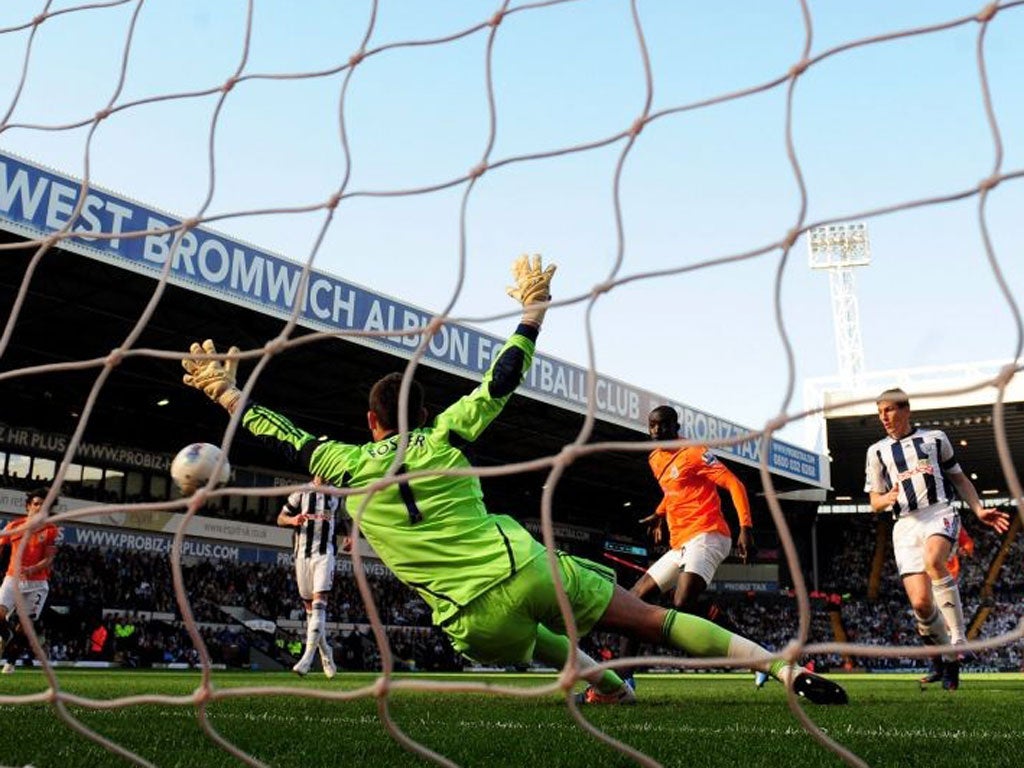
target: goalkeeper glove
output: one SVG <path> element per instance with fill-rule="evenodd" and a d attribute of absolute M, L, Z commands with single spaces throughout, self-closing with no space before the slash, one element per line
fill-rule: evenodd
<path fill-rule="evenodd" d="M 523 304 L 524 310 L 521 321 L 540 327 L 544 317 L 547 307 L 538 305 L 545 304 L 551 300 L 550 284 L 557 267 L 553 263 L 543 270 L 540 255 L 536 254 L 531 257 L 523 254 L 513 263 L 512 270 L 516 285 L 507 288 L 508 295 Z"/>
<path fill-rule="evenodd" d="M 193 343 L 190 348 L 191 355 L 182 359 L 182 365 L 186 372 L 183 378 L 185 384 L 200 390 L 231 413 L 241 396 L 241 391 L 236 385 L 236 377 L 237 361 L 233 359 L 223 360 L 198 360 L 195 356 L 205 354 L 217 354 L 213 340 L 206 339 L 203 344 Z M 228 351 L 229 356 L 241 351 L 233 345 Z"/>

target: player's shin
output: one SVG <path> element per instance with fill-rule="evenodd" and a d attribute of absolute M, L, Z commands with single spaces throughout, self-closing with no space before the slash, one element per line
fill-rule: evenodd
<path fill-rule="evenodd" d="M 307 617 L 307 627 L 306 650 L 304 656 L 311 656 L 319 647 L 324 634 L 324 630 L 326 615 L 326 604 L 321 601 L 314 601 L 310 612 Z"/>
<path fill-rule="evenodd" d="M 846 704 L 848 700 L 846 692 L 838 685 L 805 669 L 780 659 L 770 661 L 771 653 L 753 641 L 728 631 L 704 619 L 691 615 L 668 611 L 665 617 L 662 630 L 663 641 L 693 656 L 702 657 L 721 657 L 743 661 L 743 666 L 770 674 L 799 696 L 817 704 Z"/>
<path fill-rule="evenodd" d="M 964 642 L 966 633 L 962 604 L 958 586 L 951 575 L 944 578 L 930 582 L 935 604 L 949 630 L 951 644 L 958 644 Z"/>
<path fill-rule="evenodd" d="M 929 616 L 923 617 L 915 611 L 915 618 L 917 626 L 917 631 L 926 645 L 948 645 L 952 643 L 945 619 L 940 611 L 934 605 Z M 948 659 L 952 659 L 955 657 L 949 654 Z"/>
<path fill-rule="evenodd" d="M 331 669 L 334 665 L 333 650 L 327 639 L 326 622 L 326 603 L 319 601 L 313 603 L 313 608 L 310 619 L 310 625 L 316 628 L 316 639 L 315 646 L 319 652 L 325 673 L 329 676 L 334 676 Z"/>
<path fill-rule="evenodd" d="M 314 601 L 307 615 L 307 626 L 305 647 L 302 656 L 292 670 L 303 676 L 307 673 L 319 648 L 324 632 L 326 605 L 323 601 Z"/>
<path fill-rule="evenodd" d="M 314 601 L 312 604 L 312 609 L 309 615 L 308 629 L 310 633 L 314 634 L 314 645 L 318 644 L 319 638 L 323 634 L 326 620 L 326 603 L 322 601 Z"/>
<path fill-rule="evenodd" d="M 534 656 L 537 660 L 558 668 L 564 667 L 569 655 L 570 645 L 567 637 L 553 633 L 542 625 L 538 625 Z M 577 666 L 582 677 L 595 687 L 602 693 L 615 693 L 623 687 L 623 680 L 612 670 L 596 670 L 597 662 L 582 650 L 577 649 Z"/>
<path fill-rule="evenodd" d="M 19 624 L 19 619 L 15 616 L 11 616 L 0 622 L 0 632 L 4 641 L 0 644 L 2 651 L 0 655 L 7 664 L 14 664 L 19 657 L 24 640 L 24 635 Z"/>
<path fill-rule="evenodd" d="M 623 636 L 620 641 L 619 656 L 621 658 L 633 657 L 637 655 L 640 646 L 639 642 L 627 636 Z M 619 675 L 630 685 L 635 688 L 636 684 L 634 678 L 637 667 L 619 667 Z"/>
<path fill-rule="evenodd" d="M 787 685 L 792 675 L 792 668 L 781 660 L 769 661 L 771 653 L 758 644 L 703 618 L 670 610 L 665 617 L 663 628 L 663 637 L 668 644 L 695 657 L 719 657 L 746 660 L 750 669 L 766 672 Z"/>

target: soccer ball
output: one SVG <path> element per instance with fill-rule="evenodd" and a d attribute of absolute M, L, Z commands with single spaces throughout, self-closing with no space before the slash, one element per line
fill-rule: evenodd
<path fill-rule="evenodd" d="M 208 443 L 193 443 L 181 449 L 172 461 L 170 471 L 171 477 L 184 495 L 191 495 L 198 487 L 206 485 L 222 452 L 219 447 Z M 215 485 L 221 485 L 228 482 L 230 474 L 230 463 L 225 458 Z"/>

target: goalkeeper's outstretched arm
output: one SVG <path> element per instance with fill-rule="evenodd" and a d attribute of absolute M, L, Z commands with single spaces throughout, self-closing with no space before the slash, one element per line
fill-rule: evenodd
<path fill-rule="evenodd" d="M 550 286 L 554 274 L 557 268 L 553 263 L 542 269 L 542 258 L 538 253 L 531 256 L 523 254 L 515 261 L 512 268 L 515 284 L 507 289 L 508 295 L 522 304 L 523 308 L 522 322 L 539 328 L 543 322 L 547 307 L 551 299 Z"/>
<path fill-rule="evenodd" d="M 478 388 L 440 415 L 438 419 L 448 429 L 468 441 L 473 441 L 500 411 L 522 379 L 531 364 L 534 344 L 551 298 L 550 285 L 557 266 L 550 264 L 544 268 L 540 255 L 521 255 L 513 264 L 512 271 L 515 284 L 507 289 L 508 294 L 522 305 L 523 310 L 519 326 L 500 352 Z M 192 343 L 189 355 L 182 360 L 185 384 L 201 391 L 232 414 L 241 402 L 241 391 L 237 385 L 237 347 L 230 348 L 225 359 L 206 357 L 218 355 L 215 343 L 209 338 L 202 343 Z M 251 402 L 243 418 L 243 426 L 256 436 L 266 438 L 285 454 L 287 460 L 307 470 L 317 442 L 313 435 L 297 427 L 282 415 Z"/>
<path fill-rule="evenodd" d="M 481 383 L 475 390 L 446 409 L 437 417 L 436 427 L 455 434 L 463 441 L 473 442 L 502 410 L 512 394 L 521 383 L 532 362 L 535 344 L 550 298 L 550 284 L 557 267 L 553 264 L 543 267 L 540 254 L 522 255 L 513 263 L 512 270 L 516 285 L 508 288 L 507 294 L 523 305 L 523 311 L 519 325 L 496 356 Z"/>
<path fill-rule="evenodd" d="M 229 413 L 233 413 L 241 397 L 241 390 L 236 386 L 237 360 L 231 356 L 223 362 L 217 359 L 196 359 L 200 355 L 216 355 L 217 351 L 214 343 L 210 338 L 201 343 L 191 343 L 190 354 L 181 361 L 186 373 L 183 378 L 184 383 L 203 392 L 212 400 L 226 409 Z M 236 355 L 241 350 L 233 345 L 228 351 L 227 355 Z"/>

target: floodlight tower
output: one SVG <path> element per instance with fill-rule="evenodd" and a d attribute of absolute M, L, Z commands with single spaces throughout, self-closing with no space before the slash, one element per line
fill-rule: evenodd
<path fill-rule="evenodd" d="M 863 343 L 861 337 L 853 268 L 870 265 L 870 248 L 866 223 L 861 222 L 833 224 L 812 229 L 808 234 L 810 268 L 829 271 L 834 328 L 840 373 L 845 386 L 854 387 L 858 384 L 864 367 Z"/>

